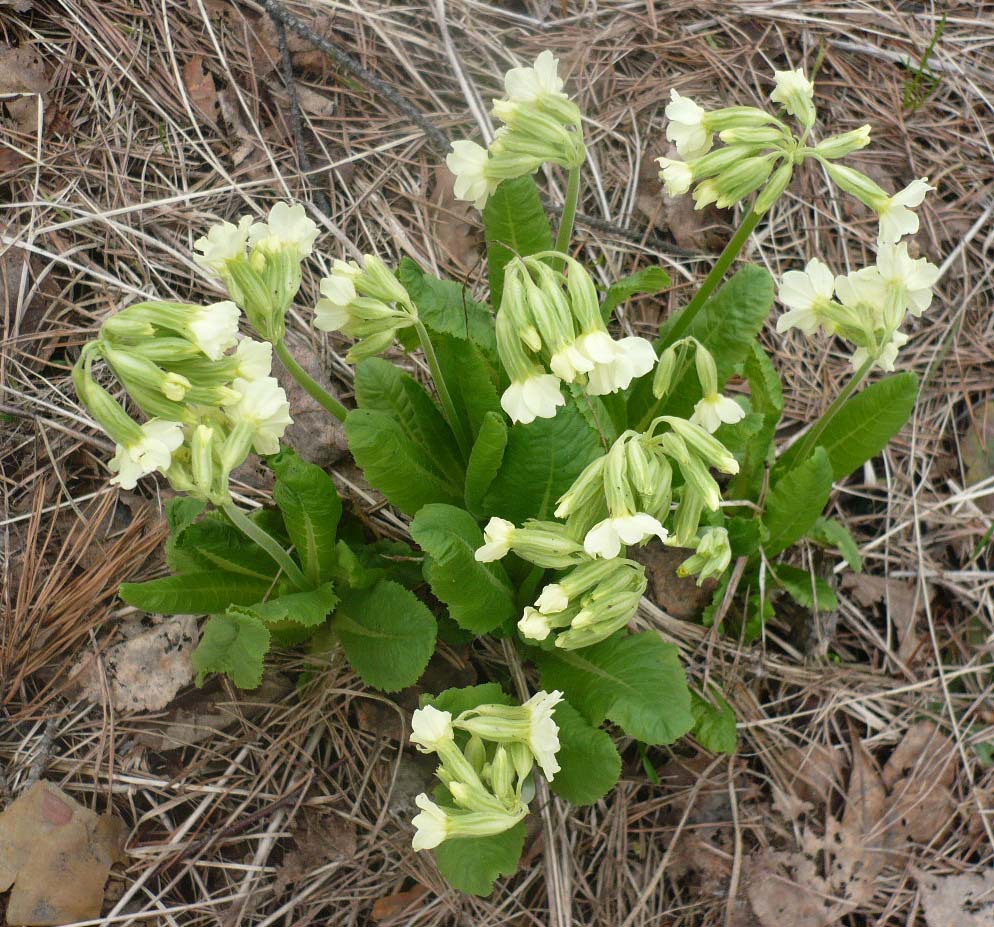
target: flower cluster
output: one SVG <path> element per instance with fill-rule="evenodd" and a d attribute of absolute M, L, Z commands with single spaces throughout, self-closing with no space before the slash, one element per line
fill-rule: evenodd
<path fill-rule="evenodd" d="M 571 258 L 551 251 L 513 260 L 506 265 L 502 299 L 495 323 L 500 360 L 511 381 L 500 401 L 512 421 L 529 423 L 538 417 L 551 419 L 565 400 L 560 390 L 561 382 L 582 386 L 589 395 L 604 395 L 628 388 L 632 380 L 653 370 L 657 358 L 651 343 L 641 337 L 611 338 L 603 321 L 593 280 L 583 266 Z M 546 263 L 546 257 L 569 269 L 565 274 Z"/>
<path fill-rule="evenodd" d="M 357 340 L 345 358 L 351 363 L 382 352 L 391 345 L 399 330 L 416 325 L 418 320 L 417 310 L 406 289 L 376 255 L 364 255 L 362 267 L 355 261 L 335 260 L 331 275 L 322 279 L 320 289 L 322 296 L 315 308 L 314 326 L 323 331 L 340 331 Z"/>
<path fill-rule="evenodd" d="M 777 329 L 780 333 L 796 327 L 810 337 L 820 329 L 827 335 L 838 335 L 857 345 L 852 357 L 853 367 L 860 370 L 868 361 L 886 371 L 893 370 L 899 349 L 907 342 L 907 335 L 899 330 L 908 312 L 918 318 L 930 305 L 939 270 L 924 258 L 911 258 L 906 242 L 879 245 L 875 265 L 841 276 L 835 276 L 825 264 L 816 258 L 810 260 L 803 271 L 790 271 L 784 274 L 779 289 L 779 300 L 790 309 L 778 318 Z"/>
<path fill-rule="evenodd" d="M 251 216 L 242 216 L 237 223 L 223 222 L 210 228 L 207 235 L 194 242 L 197 263 L 222 280 L 234 302 L 244 310 L 251 326 L 263 339 L 276 343 L 282 341 L 285 330 L 285 315 L 301 285 L 301 263 L 311 252 L 318 233 L 317 225 L 306 216 L 303 205 L 278 203 L 272 207 L 265 222 L 254 222 Z"/>
<path fill-rule="evenodd" d="M 554 163 L 570 169 L 580 166 L 586 158 L 579 110 L 563 91 L 563 81 L 558 75 L 558 62 L 549 51 L 542 51 L 532 67 L 513 68 L 505 76 L 506 99 L 493 101 L 493 115 L 502 123 L 488 149 L 468 140 L 455 141 L 446 162 L 455 179 L 454 192 L 459 199 L 470 201 L 481 210 L 502 181 L 535 173 L 544 163 Z"/>
<path fill-rule="evenodd" d="M 522 705 L 486 704 L 462 712 L 454 719 L 451 713 L 428 705 L 414 712 L 410 739 L 421 753 L 436 754 L 441 762 L 435 773 L 442 784 L 445 804 L 438 804 L 423 792 L 414 800 L 421 811 L 413 820 L 416 831 L 412 845 L 415 850 L 433 849 L 447 839 L 496 835 L 508 830 L 525 817 L 534 791 L 531 774 L 536 763 L 550 782 L 560 768 L 556 756 L 560 748 L 559 731 L 553 717 L 556 705 L 562 700 L 562 693 L 540 691 Z"/>
<path fill-rule="evenodd" d="M 272 345 L 237 336 L 239 308 L 228 301 L 205 307 L 178 303 L 146 302 L 129 307 L 103 323 L 99 338 L 85 346 L 73 372 L 77 395 L 118 447 L 109 465 L 115 476 L 110 481 L 131 490 L 140 478 L 157 471 L 165 474 L 173 487 L 218 504 L 229 502 L 228 477 L 253 449 L 263 455 L 279 451 L 279 441 L 291 420 L 285 394 L 271 374 Z M 105 362 L 148 421 L 139 425 L 93 377 L 92 366 L 97 359 Z"/>

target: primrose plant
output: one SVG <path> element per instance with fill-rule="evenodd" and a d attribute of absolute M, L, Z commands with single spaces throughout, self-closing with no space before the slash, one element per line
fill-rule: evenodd
<path fill-rule="evenodd" d="M 121 587 L 123 600 L 152 612 L 209 614 L 194 660 L 200 678 L 221 672 L 246 689 L 260 684 L 266 652 L 275 645 L 338 653 L 367 685 L 389 692 L 417 684 L 439 640 L 464 644 L 487 634 L 500 640 L 509 667 L 491 682 L 422 696 L 410 740 L 439 761 L 435 794 L 418 796 L 413 848 L 430 851 L 453 886 L 483 895 L 518 866 L 531 801 L 544 788 L 577 805 L 597 802 L 613 787 L 622 766 L 617 744 L 665 745 L 692 734 L 706 750 L 735 751 L 735 715 L 716 689 L 692 689 L 673 645 L 654 630 L 632 630 L 648 579 L 635 547 L 660 543 L 683 551 L 677 573 L 712 591 L 699 619 L 752 641 L 787 598 L 813 611 L 835 608 L 835 592 L 822 578 L 798 567 L 789 550 L 800 541 L 837 549 L 855 570 L 861 567 L 856 543 L 839 521 L 823 516 L 834 484 L 880 452 L 911 414 L 917 383 L 910 371 L 867 379 L 875 369 L 893 372 L 906 339 L 903 322 L 927 310 L 939 272 L 902 240 L 919 229 L 915 211 L 931 188 L 923 178 L 892 195 L 840 160 L 870 143 L 869 125 L 815 142 L 814 87 L 801 71 L 776 72 L 770 110 L 735 105 L 710 111 L 672 90 L 666 134 L 680 158 L 659 158 L 662 182 L 672 196 L 692 193 L 697 206 L 742 207 L 742 223 L 693 296 L 653 337 L 618 334 L 612 315 L 628 298 L 668 287 L 664 270 L 648 266 L 604 288 L 573 251 L 571 237 L 586 152 L 582 114 L 566 94 L 552 53 L 543 52 L 532 67 L 511 69 L 492 112 L 501 125 L 489 147 L 457 140 L 448 159 L 457 195 L 482 210 L 489 269 L 489 305 L 455 281 L 436 279 L 405 258 L 395 270 L 375 255 L 333 262 L 311 317 L 315 328 L 349 338 L 356 407 L 349 410 L 308 375 L 285 346 L 285 320 L 320 232 L 301 205 L 275 204 L 264 221 L 221 222 L 194 243 L 196 261 L 226 289 L 229 299 L 204 306 L 149 299 L 108 318 L 73 368 L 77 395 L 118 446 L 108 468 L 123 489 L 159 472 L 178 493 L 168 507 L 167 577 Z M 784 399 L 776 368 L 758 340 L 774 301 L 774 281 L 757 265 L 732 266 L 749 235 L 801 170 L 814 167 L 880 217 L 875 264 L 838 276 L 814 255 L 780 281 L 778 333 L 797 328 L 823 351 L 834 338 L 851 344 L 853 373 L 821 417 L 785 447 L 775 443 Z M 286 395 L 270 371 L 274 351 L 291 375 L 344 427 L 352 454 L 368 482 L 410 521 L 411 543 L 375 539 L 363 518 L 346 517 L 331 476 L 281 443 L 291 419 Z M 274 473 L 273 507 L 247 511 L 232 495 L 232 480 L 253 453 Z M 567 171 L 565 208 L 554 239 L 532 176 L 547 164 Z M 402 352 L 421 349 L 432 378 L 427 386 L 406 371 Z M 110 372 L 140 421 L 106 387 Z M 501 683 L 518 680 L 514 698 Z"/>

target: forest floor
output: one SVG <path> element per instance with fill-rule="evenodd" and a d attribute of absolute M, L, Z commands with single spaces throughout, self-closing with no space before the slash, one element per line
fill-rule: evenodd
<path fill-rule="evenodd" d="M 5 804 L 41 776 L 87 807 L 123 820 L 125 849 L 107 884 L 102 923 L 148 925 L 594 925 L 606 927 L 856 927 L 976 927 L 994 924 L 994 551 L 990 542 L 994 496 L 994 223 L 994 5 L 979 2 L 590 0 L 295 0 L 287 8 L 405 99 L 423 120 L 291 31 L 286 51 L 303 116 L 296 134 L 278 32 L 262 4 L 235 0 L 0 0 L 0 303 L 5 311 L 0 373 L 0 557 L 0 803 Z M 866 566 L 862 575 L 805 551 L 801 564 L 833 578 L 841 606 L 833 615 L 781 615 L 749 646 L 687 620 L 682 593 L 660 579 L 637 622 L 677 642 L 690 675 L 719 685 L 739 717 L 740 751 L 733 759 L 705 754 L 688 742 L 642 754 L 629 741 L 620 786 L 592 808 L 547 807 L 554 827 L 530 835 L 522 868 L 485 900 L 447 890 L 429 855 L 410 850 L 412 797 L 428 784 L 432 767 L 403 743 L 414 691 L 393 700 L 365 690 L 345 666 L 292 652 L 273 652 L 262 689 L 244 694 L 215 679 L 199 690 L 188 683 L 195 620 L 151 621 L 115 599 L 118 583 L 162 571 L 164 483 L 121 493 L 106 483 L 110 445 L 75 399 L 67 371 L 106 315 L 147 294 L 196 302 L 217 299 L 217 288 L 191 260 L 191 243 L 211 224 L 289 198 L 305 201 L 323 232 L 299 305 L 313 305 L 320 262 L 367 252 L 415 262 L 486 292 L 479 215 L 454 199 L 437 139 L 480 136 L 504 71 L 552 48 L 588 121 L 589 157 L 576 248 L 608 278 L 661 262 L 675 281 L 665 294 L 628 303 L 622 325 L 645 335 L 680 305 L 729 235 L 735 217 L 663 198 L 652 159 L 666 152 L 664 112 L 671 86 L 709 106 L 765 103 L 775 68 L 817 71 L 817 105 L 826 134 L 872 124 L 874 144 L 854 160 L 890 191 L 926 175 L 939 191 L 924 204 L 917 247 L 944 271 L 931 310 L 913 324 L 902 361 L 924 384 L 912 421 L 879 458 L 836 486 L 831 511 L 854 533 Z M 871 263 L 875 227 L 866 213 L 834 198 L 819 171 L 806 170 L 742 255 L 778 275 L 816 255 L 840 270 Z M 784 440 L 826 408 L 848 368 L 842 344 L 817 346 L 770 328 L 764 337 L 787 387 Z M 362 487 L 337 430 L 300 408 L 296 440 L 332 471 L 349 506 L 387 537 L 404 528 Z M 294 313 L 291 343 L 351 401 L 345 341 L 319 335 Z M 478 648 L 442 648 L 426 688 L 473 682 L 500 656 Z M 251 503 L 267 501 L 265 477 L 247 473 L 238 493 Z M 553 170 L 539 178 L 550 204 L 562 203 L 563 178 Z M 305 687 L 293 684 L 305 666 L 321 669 Z"/>

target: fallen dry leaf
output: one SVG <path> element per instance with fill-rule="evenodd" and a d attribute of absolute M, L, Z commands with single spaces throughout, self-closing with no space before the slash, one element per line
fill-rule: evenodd
<path fill-rule="evenodd" d="M 964 482 L 968 487 L 990 478 L 994 473 L 994 400 L 990 400 L 972 408 L 965 435 L 961 439 L 960 451 Z M 988 495 L 976 498 L 976 503 L 987 512 L 994 512 L 994 496 Z"/>
<path fill-rule="evenodd" d="M 44 64 L 34 48 L 28 44 L 16 47 L 0 44 L 0 95 L 21 95 L 5 99 L 3 104 L 11 122 L 19 132 L 34 135 L 37 129 L 39 97 L 43 98 L 51 86 Z"/>
<path fill-rule="evenodd" d="M 102 654 L 88 654 L 72 670 L 82 697 L 99 704 L 109 695 L 111 704 L 117 711 L 156 711 L 165 707 L 193 679 L 194 671 L 190 655 L 199 639 L 196 616 L 181 615 L 162 618 L 147 629 L 141 618 L 124 626 L 123 631 L 127 639 L 109 648 Z"/>
<path fill-rule="evenodd" d="M 934 722 L 923 719 L 910 727 L 887 761 L 882 772 L 882 780 L 888 788 L 893 789 L 896 782 L 915 771 L 916 775 L 949 787 L 955 779 L 957 754 L 954 743 L 936 727 Z"/>
<path fill-rule="evenodd" d="M 276 892 L 280 893 L 287 886 L 307 877 L 311 872 L 335 860 L 354 858 L 357 847 L 357 837 L 354 825 L 340 815 L 315 808 L 305 806 L 296 814 L 291 831 L 295 847 L 287 853 L 278 869 L 276 877 Z"/>
<path fill-rule="evenodd" d="M 651 544 L 641 548 L 633 548 L 629 555 L 644 566 L 649 580 L 649 595 L 653 602 L 670 616 L 683 620 L 691 620 L 696 618 L 713 597 L 718 581 L 708 580 L 698 587 L 694 576 L 680 578 L 676 573 L 678 566 L 694 552 L 688 549 L 667 547 L 657 544 Z"/>
<path fill-rule="evenodd" d="M 920 891 L 927 927 L 994 927 L 994 867 L 978 871 L 946 876 L 914 872 Z"/>
<path fill-rule="evenodd" d="M 481 259 L 480 229 L 477 212 L 469 203 L 457 200 L 454 194 L 454 176 L 444 164 L 438 163 L 434 171 L 434 189 L 431 200 L 434 205 L 433 216 L 434 239 L 444 253 L 456 263 L 464 273 L 469 273 Z"/>
<path fill-rule="evenodd" d="M 789 776 L 787 784 L 800 801 L 814 805 L 823 805 L 829 803 L 834 796 L 841 794 L 841 785 L 846 764 L 840 751 L 832 749 L 822 744 L 810 744 L 802 749 L 792 745 L 785 747 L 780 754 L 779 759 L 783 769 Z"/>
<path fill-rule="evenodd" d="M 0 891 L 12 890 L 7 903 L 6 922 L 10 925 L 55 925 L 97 918 L 100 914 L 104 896 L 104 887 L 112 864 L 120 858 L 123 823 L 113 815 L 96 815 L 49 782 L 37 782 L 0 814 Z"/>
<path fill-rule="evenodd" d="M 371 917 L 374 922 L 382 922 L 393 918 L 403 913 L 413 904 L 421 899 L 429 891 L 425 886 L 418 884 L 410 889 L 391 895 L 380 898 L 373 905 Z"/>
<path fill-rule="evenodd" d="M 184 65 L 182 71 L 184 82 L 188 96 L 195 109 L 211 124 L 217 124 L 218 100 L 217 90 L 213 75 L 206 67 L 204 56 L 194 55 Z"/>
<path fill-rule="evenodd" d="M 920 639 L 916 627 L 922 606 L 914 584 L 907 581 L 862 573 L 858 574 L 848 573 L 843 580 L 843 588 L 852 593 L 853 599 L 864 609 L 883 604 L 895 626 L 899 643 L 898 658 L 906 664 L 914 657 L 920 647 Z"/>

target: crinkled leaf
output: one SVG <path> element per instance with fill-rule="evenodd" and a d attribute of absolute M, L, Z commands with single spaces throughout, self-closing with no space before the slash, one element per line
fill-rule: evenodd
<path fill-rule="evenodd" d="M 273 588 L 272 580 L 219 571 L 214 571 L 176 575 L 141 583 L 124 583 L 120 588 L 120 597 L 127 603 L 148 612 L 163 614 L 209 614 L 223 612 L 231 605 L 250 605 L 262 600 Z"/>
<path fill-rule="evenodd" d="M 342 513 L 342 505 L 333 479 L 319 467 L 303 460 L 287 449 L 268 461 L 276 475 L 274 499 L 283 516 L 285 526 L 310 581 L 316 584 L 329 578 L 333 573 L 336 551 L 337 529 Z"/>
<path fill-rule="evenodd" d="M 175 536 L 180 533 L 187 527 L 193 523 L 206 507 L 206 501 L 189 496 L 179 496 L 168 501 L 165 507 L 165 514 L 171 535 Z"/>
<path fill-rule="evenodd" d="M 405 588 L 390 580 L 380 580 L 371 588 L 345 591 L 333 620 L 333 626 L 338 634 L 347 657 L 353 667 L 366 684 L 387 691 L 395 691 L 415 683 L 424 671 L 435 648 L 436 620 L 427 607 Z"/>
<path fill-rule="evenodd" d="M 194 523 L 189 523 L 175 531 L 166 543 L 165 553 L 168 565 L 176 573 L 187 574 L 217 571 L 242 575 L 269 582 L 275 577 L 278 568 L 272 558 L 221 515 L 212 513 Z"/>
<path fill-rule="evenodd" d="M 501 301 L 505 266 L 515 256 L 525 256 L 552 249 L 553 241 L 551 229 L 534 180 L 528 175 L 513 180 L 503 181 L 488 201 L 483 212 L 492 305 L 497 309 Z"/>
<path fill-rule="evenodd" d="M 225 673 L 239 688 L 252 689 L 258 687 L 262 680 L 264 657 L 269 648 L 270 635 L 264 623 L 253 615 L 232 607 L 225 613 L 212 616 L 204 627 L 200 643 L 190 656 L 197 673 L 197 685 L 202 685 L 207 673 Z"/>
<path fill-rule="evenodd" d="M 515 702 L 498 683 L 492 682 L 475 686 L 447 689 L 437 695 L 423 694 L 420 699 L 421 706 L 432 705 L 440 711 L 449 711 L 454 718 L 464 712 L 485 704 L 494 704 L 511 705 Z"/>
<path fill-rule="evenodd" d="M 333 582 L 326 582 L 313 589 L 302 592 L 290 593 L 248 606 L 242 609 L 268 624 L 276 624 L 289 622 L 306 627 L 313 627 L 322 623 L 334 609 L 338 601 Z"/>
<path fill-rule="evenodd" d="M 763 546 L 768 557 L 774 557 L 791 546 L 810 530 L 827 505 L 832 489 L 832 467 L 827 452 L 820 446 L 809 459 L 781 476 L 774 485 L 767 500 L 762 522 L 769 535 Z"/>
<path fill-rule="evenodd" d="M 488 414 L 499 414 L 501 409 L 495 382 L 496 373 L 477 346 L 448 335 L 440 335 L 433 340 L 442 374 L 449 387 L 456 413 L 468 434 L 475 438 Z"/>
<path fill-rule="evenodd" d="M 764 537 L 762 525 L 758 518 L 740 516 L 728 519 L 724 524 L 728 534 L 733 557 L 750 556 L 757 552 Z"/>
<path fill-rule="evenodd" d="M 775 578 L 778 584 L 799 604 L 806 608 L 821 611 L 833 611 L 839 607 L 837 595 L 824 579 L 804 570 L 784 564 L 778 564 L 775 570 Z"/>
<path fill-rule="evenodd" d="M 738 742 L 735 713 L 730 705 L 716 688 L 712 687 L 711 694 L 712 702 L 693 692 L 691 710 L 694 717 L 693 735 L 704 748 L 711 752 L 732 755 L 736 753 Z"/>
<path fill-rule="evenodd" d="M 652 266 L 640 270 L 612 284 L 608 290 L 601 307 L 601 311 L 605 322 L 609 319 L 614 309 L 619 305 L 637 294 L 655 294 L 670 286 L 671 282 L 670 276 L 662 267 Z"/>
<path fill-rule="evenodd" d="M 448 606 L 450 615 L 462 628 L 481 634 L 491 631 L 513 615 L 515 611 L 514 597 L 506 572 L 499 563 L 480 563 L 473 554 L 483 543 L 483 535 L 475 519 L 466 510 L 443 504 L 431 504 L 422 508 L 412 522 L 410 532 L 415 541 L 427 554 L 424 566 L 424 574 L 435 596 Z"/>
<path fill-rule="evenodd" d="M 574 805 L 589 805 L 603 798 L 617 783 L 621 769 L 621 759 L 612 739 L 608 733 L 592 725 L 565 700 L 556 705 L 553 718 L 559 729 L 560 749 L 556 755 L 561 768 L 550 784 L 551 790 Z"/>
<path fill-rule="evenodd" d="M 585 420 L 573 402 L 568 402 L 553 419 L 537 419 L 528 425 L 518 424 L 512 426 L 500 470 L 485 497 L 483 508 L 486 513 L 493 513 L 519 524 L 529 517 L 545 518 L 550 516 L 558 499 L 570 486 L 585 466 L 604 452 L 598 436 Z"/>
<path fill-rule="evenodd" d="M 746 357 L 743 370 L 750 386 L 750 403 L 753 413 L 760 416 L 760 422 L 752 431 L 737 457 L 740 464 L 739 474 L 731 481 L 728 492 L 730 498 L 755 498 L 761 486 L 765 468 L 772 464 L 775 450 L 774 441 L 777 424 L 781 417 L 783 406 L 782 384 L 770 359 L 758 342 L 753 341 L 750 352 Z"/>
<path fill-rule="evenodd" d="M 892 437 L 898 433 L 907 422 L 913 410 L 918 390 L 918 378 L 913 372 L 902 372 L 875 382 L 846 402 L 818 439 L 818 444 L 827 451 L 835 480 L 844 478 L 882 451 Z M 777 467 L 793 467 L 802 442 L 798 442 L 785 452 Z"/>
<path fill-rule="evenodd" d="M 619 633 L 598 644 L 575 651 L 534 651 L 534 657 L 540 671 L 543 688 L 563 690 L 569 702 L 595 726 L 607 719 L 615 722 L 629 735 L 650 744 L 670 744 L 693 728 L 693 718 L 690 711 L 690 693 L 676 647 L 666 642 L 654 631 L 634 634 Z"/>
<path fill-rule="evenodd" d="M 430 461 L 393 418 L 385 413 L 359 409 L 350 412 L 345 425 L 346 433 L 352 454 L 370 484 L 384 494 L 389 501 L 403 512 L 412 515 L 424 505 L 433 502 L 460 503 L 462 494 L 462 481 L 456 488 Z"/>
<path fill-rule="evenodd" d="M 501 414 L 489 411 L 484 418 L 471 451 L 467 467 L 464 497 L 467 509 L 479 518 L 484 514 L 483 501 L 501 466 L 508 440 L 508 428 Z"/>
<path fill-rule="evenodd" d="M 433 850 L 439 870 L 454 889 L 483 897 L 490 896 L 497 878 L 513 875 L 516 871 L 523 848 L 526 831 L 525 821 L 521 821 L 509 830 L 495 836 L 449 839 Z"/>
<path fill-rule="evenodd" d="M 809 536 L 818 543 L 838 549 L 850 567 L 857 572 L 861 572 L 863 564 L 858 545 L 849 530 L 839 521 L 825 517 L 819 517 L 815 522 Z"/>

